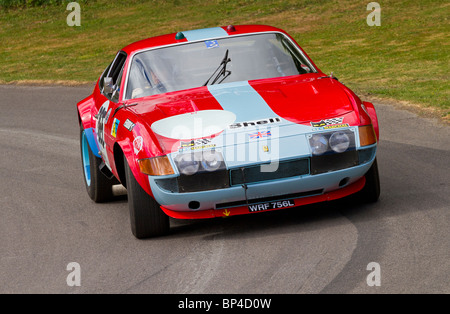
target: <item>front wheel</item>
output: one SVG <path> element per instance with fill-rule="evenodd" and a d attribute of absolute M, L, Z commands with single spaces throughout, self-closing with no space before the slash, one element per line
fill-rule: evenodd
<path fill-rule="evenodd" d="M 170 228 L 169 222 L 169 218 L 161 209 L 156 201 L 148 194 L 145 191 L 139 184 L 135 178 L 124 156 L 124 164 L 126 179 L 130 216 L 131 228 L 133 234 L 136 238 L 141 239 L 164 235 L 168 233 Z"/>
<path fill-rule="evenodd" d="M 365 175 L 366 182 L 364 187 L 359 193 L 361 200 L 366 203 L 374 203 L 378 201 L 380 194 L 380 184 L 378 168 L 377 163 L 377 159 L 375 158 L 374 162 L 369 170 Z"/>
<path fill-rule="evenodd" d="M 80 137 L 81 155 L 83 170 L 83 175 L 86 188 L 87 192 L 89 196 L 94 202 L 99 203 L 109 201 L 113 199 L 114 195 L 113 194 L 112 187 L 116 181 L 113 179 L 109 179 L 101 173 L 99 168 L 102 160 L 94 155 L 89 145 L 85 131 L 83 128 L 80 128 Z"/>

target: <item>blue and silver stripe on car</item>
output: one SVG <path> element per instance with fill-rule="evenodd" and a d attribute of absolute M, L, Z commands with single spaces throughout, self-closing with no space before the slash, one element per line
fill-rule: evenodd
<path fill-rule="evenodd" d="M 228 34 L 223 28 L 219 27 L 212 27 L 214 28 L 209 28 L 194 30 L 184 31 L 182 32 L 186 39 L 189 41 L 205 40 L 210 39 L 223 37 L 228 36 Z"/>

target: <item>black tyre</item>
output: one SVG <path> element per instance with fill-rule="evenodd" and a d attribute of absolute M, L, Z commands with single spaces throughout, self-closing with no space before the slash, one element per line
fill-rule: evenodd
<path fill-rule="evenodd" d="M 375 160 L 368 172 L 365 175 L 366 183 L 363 189 L 359 192 L 359 196 L 363 202 L 368 203 L 373 203 L 378 201 L 380 194 L 380 184 L 378 168 L 377 163 L 376 157 Z"/>
<path fill-rule="evenodd" d="M 141 239 L 164 235 L 168 233 L 170 228 L 169 218 L 161 209 L 158 203 L 148 194 L 145 191 L 139 184 L 135 178 L 124 156 L 124 164 L 128 197 L 128 201 L 130 214 L 131 229 L 133 234 L 136 238 Z"/>
<path fill-rule="evenodd" d="M 89 145 L 84 129 L 80 127 L 80 137 L 81 155 L 83 170 L 83 176 L 87 192 L 89 196 L 94 202 L 99 203 L 112 200 L 114 196 L 112 190 L 112 186 L 118 182 L 115 178 L 109 179 L 100 172 L 99 168 L 102 162 L 101 158 L 96 157 L 93 153 Z"/>

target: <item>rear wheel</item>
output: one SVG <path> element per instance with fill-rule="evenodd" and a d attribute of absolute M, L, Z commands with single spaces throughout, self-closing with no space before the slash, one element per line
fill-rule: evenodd
<path fill-rule="evenodd" d="M 373 203 L 378 201 L 380 193 L 380 184 L 378 168 L 377 163 L 376 157 L 375 160 L 368 172 L 365 175 L 366 182 L 364 188 L 359 192 L 359 196 L 363 202 L 368 203 Z"/>
<path fill-rule="evenodd" d="M 101 173 L 99 168 L 101 164 L 102 160 L 94 155 L 89 145 L 85 131 L 82 127 L 80 130 L 80 137 L 81 155 L 83 170 L 83 175 L 87 192 L 90 198 L 94 201 L 98 203 L 105 202 L 113 199 L 112 185 L 116 182 L 114 179 L 109 179 Z"/>
<path fill-rule="evenodd" d="M 148 194 L 145 191 L 139 184 L 135 178 L 124 156 L 124 164 L 126 179 L 130 216 L 131 228 L 133 234 L 136 238 L 141 239 L 164 235 L 168 233 L 170 227 L 169 222 L 169 218 L 161 209 L 156 201 Z"/>

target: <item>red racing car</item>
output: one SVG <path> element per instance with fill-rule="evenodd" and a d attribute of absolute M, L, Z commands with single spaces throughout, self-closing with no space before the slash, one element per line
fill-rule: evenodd
<path fill-rule="evenodd" d="M 379 134 L 377 116 L 373 104 L 362 101 L 332 75 L 325 75 L 286 32 L 275 27 L 256 25 L 229 26 L 186 31 L 145 39 L 121 49 L 100 77 L 92 94 L 77 104 L 80 127 L 81 154 L 86 190 L 94 202 L 103 202 L 113 199 L 112 185 L 121 183 L 127 190 L 132 232 L 138 239 L 166 234 L 170 230 L 169 217 L 184 219 L 222 217 L 266 211 L 337 199 L 357 193 L 367 202 L 376 202 L 380 192 L 376 155 Z"/>

